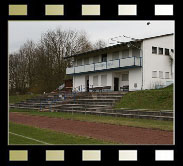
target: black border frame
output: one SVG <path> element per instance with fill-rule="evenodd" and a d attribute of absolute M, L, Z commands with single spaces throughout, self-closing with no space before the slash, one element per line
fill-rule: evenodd
<path fill-rule="evenodd" d="M 37 145 L 33 146 L 25 145 L 17 146 L 19 145 L 8 145 L 8 135 L 7 131 L 8 127 L 8 85 L 8 39 L 8 20 L 175 20 L 175 29 L 177 29 L 176 4 L 174 0 L 111 0 L 109 3 L 105 0 L 18 0 L 8 0 L 5 4 L 1 6 L 3 10 L 0 10 L 1 14 L 0 43 L 0 58 L 1 84 L 0 117 L 0 124 L 1 128 L 0 139 L 1 146 L 0 153 L 0 162 L 10 166 L 27 165 L 31 166 L 34 165 L 73 165 L 106 165 L 106 164 L 113 165 L 132 165 L 136 166 L 149 165 L 181 165 L 179 162 L 183 162 L 183 152 L 182 147 L 183 135 L 182 114 L 181 110 L 177 110 L 175 114 L 175 145 L 111 145 L 57 145 L 41 146 Z M 45 150 L 50 150 L 48 149 L 58 150 L 56 149 L 65 150 L 65 161 L 61 162 L 45 162 Z M 28 16 L 8 16 L 8 4 L 28 4 Z M 101 4 L 101 16 L 81 16 L 81 4 Z M 29 160 L 26 162 L 9 162 L 9 150 L 15 150 L 13 149 L 19 150 L 21 149 L 29 151 Z M 154 4 L 174 4 L 174 16 L 155 16 L 154 11 Z M 81 154 L 83 149 L 101 150 L 101 161 L 95 162 L 83 162 Z M 44 16 L 45 11 L 44 6 L 46 4 L 64 4 L 64 16 Z M 126 162 L 118 161 L 118 150 L 121 150 L 130 149 L 138 151 L 138 161 L 130 161 Z M 118 4 L 137 4 L 137 16 L 118 16 Z M 155 161 L 155 150 L 174 150 L 174 161 Z M 179 52 L 177 46 L 178 35 L 175 35 L 176 38 L 175 43 L 175 48 L 176 52 Z M 179 83 L 176 82 L 177 87 Z M 177 99 L 176 104 L 177 106 Z"/>

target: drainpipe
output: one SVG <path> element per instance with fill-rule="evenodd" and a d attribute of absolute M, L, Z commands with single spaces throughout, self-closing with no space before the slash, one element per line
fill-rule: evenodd
<path fill-rule="evenodd" d="M 140 51 L 141 57 L 140 55 L 141 59 L 140 57 L 140 63 L 142 67 L 142 81 L 141 90 L 143 90 L 143 80 L 144 82 L 143 77 L 143 58 L 144 60 L 143 53 L 143 42 L 140 49 Z"/>

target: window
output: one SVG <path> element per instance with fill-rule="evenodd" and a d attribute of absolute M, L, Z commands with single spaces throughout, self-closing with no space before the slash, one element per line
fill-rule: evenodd
<path fill-rule="evenodd" d="M 102 86 L 106 86 L 107 84 L 107 75 L 101 75 L 101 84 Z"/>
<path fill-rule="evenodd" d="M 152 71 L 152 78 L 157 78 L 157 71 Z"/>
<path fill-rule="evenodd" d="M 112 55 L 112 60 L 120 59 L 119 58 L 119 52 L 113 52 Z"/>
<path fill-rule="evenodd" d="M 169 72 L 165 72 L 165 79 L 169 79 Z"/>
<path fill-rule="evenodd" d="M 85 66 L 86 65 L 89 64 L 89 58 L 85 58 L 84 61 Z"/>
<path fill-rule="evenodd" d="M 159 48 L 159 54 L 162 55 L 163 55 L 163 48 Z"/>
<path fill-rule="evenodd" d="M 140 57 L 140 50 L 136 48 L 133 48 L 132 51 L 132 56 L 135 57 Z"/>
<path fill-rule="evenodd" d="M 99 61 L 99 56 L 94 56 L 93 59 L 93 63 L 98 63 Z"/>
<path fill-rule="evenodd" d="M 77 61 L 74 61 L 73 64 L 75 66 L 77 66 Z"/>
<path fill-rule="evenodd" d="M 82 64 L 82 59 L 78 59 L 77 62 L 77 66 L 81 66 Z"/>
<path fill-rule="evenodd" d="M 162 80 L 163 76 L 163 72 L 161 71 L 159 71 L 159 78 L 161 78 Z"/>
<path fill-rule="evenodd" d="M 128 81 L 128 74 L 122 74 L 122 81 Z"/>
<path fill-rule="evenodd" d="M 122 53 L 122 58 L 128 58 L 129 56 L 129 49 L 125 49 L 127 50 L 123 50 Z"/>
<path fill-rule="evenodd" d="M 107 54 L 102 54 L 102 62 L 107 62 Z"/>
<path fill-rule="evenodd" d="M 98 86 L 98 76 L 93 76 L 93 84 L 94 86 Z"/>
<path fill-rule="evenodd" d="M 165 55 L 171 55 L 169 53 L 169 49 L 165 48 Z"/>
<path fill-rule="evenodd" d="M 152 47 L 152 54 L 157 54 L 157 47 Z"/>

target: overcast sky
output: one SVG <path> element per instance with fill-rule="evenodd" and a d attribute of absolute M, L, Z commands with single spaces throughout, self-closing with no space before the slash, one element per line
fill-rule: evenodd
<path fill-rule="evenodd" d="M 27 41 L 25 40 L 32 40 L 36 42 L 40 41 L 41 35 L 41 34 L 46 32 L 49 30 L 54 30 L 60 28 L 65 30 L 67 29 L 80 30 L 84 30 L 88 34 L 89 38 L 92 42 L 94 42 L 99 39 L 102 39 L 108 42 L 110 38 L 111 38 L 124 35 L 129 36 L 133 38 L 141 38 L 159 35 L 170 33 L 174 33 L 174 21 L 150 21 L 151 25 L 147 25 L 147 21 L 94 21 L 88 20 L 90 21 L 9 21 L 9 52 L 11 53 L 17 51 L 20 47 L 22 45 Z M 125 41 L 125 38 L 121 38 L 120 41 Z"/>

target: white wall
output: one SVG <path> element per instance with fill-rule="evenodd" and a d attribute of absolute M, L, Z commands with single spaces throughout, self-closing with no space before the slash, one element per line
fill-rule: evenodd
<path fill-rule="evenodd" d="M 169 56 L 166 55 L 152 54 L 152 46 L 157 47 L 172 49 L 174 49 L 174 36 L 172 35 L 169 36 L 167 36 L 156 38 L 154 38 L 146 40 L 143 41 L 143 85 L 143 89 L 150 89 L 154 88 L 154 85 L 157 84 L 165 84 L 167 80 L 168 81 L 172 80 L 173 79 L 168 79 L 162 78 L 164 79 L 156 78 L 152 78 L 152 71 L 157 71 L 159 78 L 159 71 L 163 71 L 164 78 L 165 76 L 165 72 L 167 72 L 171 73 L 171 65 L 169 60 Z"/>
<path fill-rule="evenodd" d="M 141 90 L 142 77 L 141 68 L 132 68 L 130 69 L 122 69 L 117 71 L 99 72 L 89 74 L 89 80 L 89 87 L 92 88 L 93 82 L 93 78 L 94 76 L 98 76 L 98 86 L 102 86 L 101 83 L 101 75 L 107 75 L 107 86 L 111 86 L 111 90 L 114 90 L 114 77 L 120 78 L 119 79 L 119 91 L 121 87 L 125 85 L 129 85 L 129 90 L 132 91 L 137 90 Z M 81 84 L 82 86 L 82 91 L 85 91 L 86 83 L 86 76 L 88 76 L 88 75 L 77 75 L 73 76 L 73 88 L 77 88 L 78 91 L 78 87 L 79 85 L 81 88 Z M 124 73 L 128 73 L 129 75 L 129 81 L 122 81 L 122 74 Z M 134 87 L 134 83 L 137 83 L 137 88 Z"/>
<path fill-rule="evenodd" d="M 141 90 L 142 86 L 142 68 L 133 68 L 129 70 L 129 91 Z M 137 87 L 134 87 L 135 82 L 137 85 Z"/>
<path fill-rule="evenodd" d="M 171 36 L 167 36 L 155 38 L 147 39 L 143 41 L 141 46 L 143 55 L 143 89 L 153 89 L 155 84 L 164 84 L 168 81 L 170 81 L 173 79 L 164 79 L 166 78 L 160 79 L 159 76 L 159 71 L 163 71 L 164 78 L 165 76 L 165 72 L 169 72 L 171 75 L 171 66 L 169 58 L 170 57 L 166 55 L 152 54 L 152 46 L 164 48 L 165 52 L 165 48 L 172 49 L 174 49 L 174 37 L 172 34 Z M 107 74 L 107 86 L 112 86 L 111 90 L 114 90 L 114 77 L 118 77 L 119 79 L 119 87 L 121 87 L 126 84 L 128 83 L 128 82 L 122 82 L 122 72 L 127 71 L 129 72 L 129 86 L 129 90 L 132 91 L 137 90 L 141 90 L 142 86 L 142 68 L 132 68 L 128 69 L 123 69 L 114 71 L 102 72 L 98 72 L 89 74 L 89 84 L 91 88 L 93 84 L 93 76 L 98 75 L 98 86 L 101 86 L 101 75 L 106 74 Z M 77 87 L 82 85 L 84 88 L 86 83 L 85 74 L 81 74 L 83 75 L 77 75 L 73 76 L 73 87 Z M 152 78 L 152 71 L 157 71 L 158 75 L 158 78 Z M 107 61 L 112 60 L 112 53 L 108 53 L 107 56 Z M 93 57 L 89 57 L 89 63 L 93 63 Z M 120 50 L 119 54 L 119 58 L 122 58 L 122 53 Z M 132 55 L 132 51 L 130 48 L 129 54 L 130 52 L 130 58 Z M 135 89 L 134 84 L 137 83 L 137 87 Z M 100 58 L 100 62 L 101 60 L 101 55 Z"/>
<path fill-rule="evenodd" d="M 73 76 L 73 88 L 77 88 L 78 91 L 78 88 L 77 87 L 82 85 L 82 91 L 83 91 L 87 90 L 85 89 L 86 85 L 86 76 L 89 76 L 89 87 L 92 88 L 93 82 L 93 78 L 94 76 L 98 76 L 98 86 L 102 86 L 101 83 L 101 75 L 107 75 L 107 85 L 105 86 L 113 86 L 113 76 L 112 72 L 99 72 L 95 73 L 92 73 L 88 75 L 77 75 Z M 112 87 L 113 89 L 115 88 L 113 87 Z"/>
<path fill-rule="evenodd" d="M 101 83 L 101 75 L 107 75 L 107 86 L 111 86 L 112 78 L 112 72 L 95 72 L 97 73 L 93 73 L 89 75 L 89 86 L 90 84 L 92 88 L 93 82 L 93 78 L 94 76 L 98 76 L 98 86 L 102 86 Z"/>
<path fill-rule="evenodd" d="M 85 91 L 84 87 L 85 89 L 85 81 L 86 83 L 85 79 L 85 75 L 76 75 L 74 76 L 73 77 L 73 90 L 75 87 L 78 92 L 79 88 L 77 87 L 81 86 L 82 84 L 82 91 Z M 80 91 L 81 91 L 81 87 L 80 87 Z"/>
<path fill-rule="evenodd" d="M 141 70 L 143 69 L 139 68 L 131 68 L 129 69 L 122 69 L 118 71 L 120 72 L 113 72 L 112 75 L 112 81 L 111 79 L 112 85 L 112 90 L 114 90 L 114 77 L 118 77 L 119 79 L 119 91 L 121 86 L 122 88 L 125 85 L 129 85 L 129 91 L 141 90 L 142 82 L 142 72 Z M 124 74 L 128 74 L 129 76 L 129 81 L 122 81 L 122 76 L 123 72 Z M 135 89 L 134 85 L 136 82 L 137 86 Z"/>

